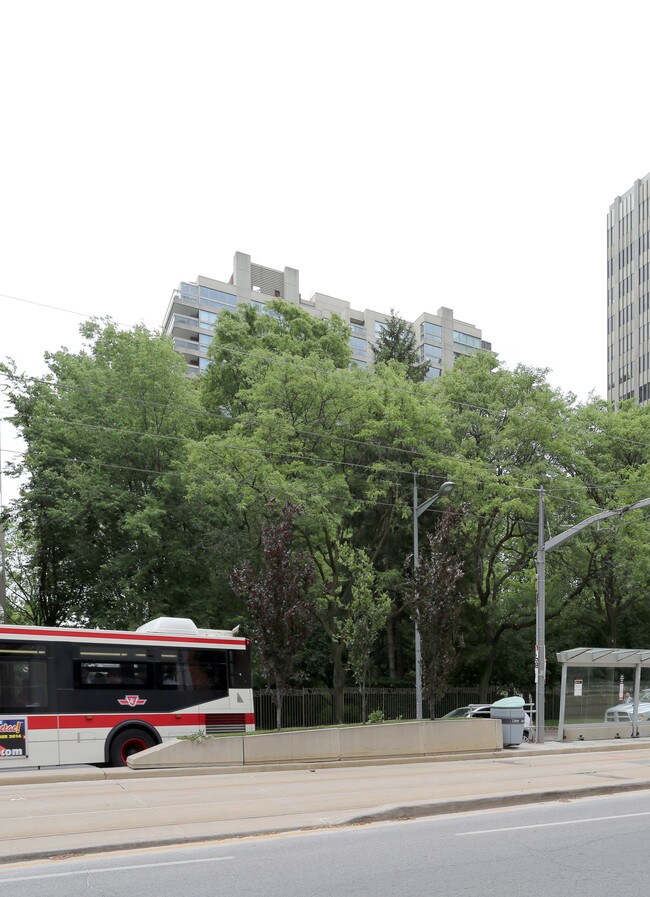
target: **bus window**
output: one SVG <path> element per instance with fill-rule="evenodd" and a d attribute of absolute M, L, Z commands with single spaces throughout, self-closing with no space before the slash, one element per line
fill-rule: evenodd
<path fill-rule="evenodd" d="M 252 684 L 250 657 L 249 651 L 233 650 L 228 651 L 229 667 L 229 679 L 231 688 L 251 688 Z"/>
<path fill-rule="evenodd" d="M 161 687 L 166 690 L 174 690 L 179 688 L 180 673 L 176 662 L 166 662 L 161 665 Z"/>
<path fill-rule="evenodd" d="M 121 689 L 137 687 L 142 689 L 153 687 L 152 678 L 152 665 L 148 663 L 127 661 L 117 662 L 81 660 L 76 660 L 74 666 L 74 680 L 76 688 L 109 689 Z"/>
<path fill-rule="evenodd" d="M 10 711 L 24 711 L 28 708 L 44 708 L 47 704 L 47 677 L 45 651 L 43 647 L 2 643 L 0 647 L 0 706 L 3 712 Z"/>
<path fill-rule="evenodd" d="M 180 688 L 189 691 L 203 691 L 208 690 L 219 693 L 227 694 L 228 688 L 226 659 L 225 652 L 199 649 L 187 649 L 180 652 L 181 656 L 178 667 Z"/>

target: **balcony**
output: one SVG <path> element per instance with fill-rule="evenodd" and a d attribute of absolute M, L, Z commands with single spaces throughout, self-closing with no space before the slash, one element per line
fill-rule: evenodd
<path fill-rule="evenodd" d="M 190 338 L 198 332 L 200 326 L 198 317 L 194 317 L 181 314 L 172 314 L 166 329 L 166 335 L 169 336 Z"/>
<path fill-rule="evenodd" d="M 182 339 L 174 336 L 173 341 L 175 350 L 185 356 L 186 360 L 192 359 L 196 359 L 200 356 L 205 356 L 205 351 L 198 341 Z"/>

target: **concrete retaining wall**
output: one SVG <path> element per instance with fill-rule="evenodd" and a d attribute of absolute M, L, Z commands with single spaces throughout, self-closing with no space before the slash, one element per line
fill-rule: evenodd
<path fill-rule="evenodd" d="M 416 757 L 503 749 L 502 721 L 489 719 L 459 719 L 385 724 L 252 735 L 206 738 L 199 741 L 179 740 L 164 743 L 129 757 L 128 765 L 134 769 L 198 767 L 213 766 L 249 766 L 290 762 L 336 761 L 373 758 Z"/>
<path fill-rule="evenodd" d="M 604 724 L 564 725 L 563 740 L 568 741 L 589 741 L 619 739 L 631 739 L 632 728 L 631 723 L 602 723 Z M 650 723 L 638 723 L 639 737 L 650 737 Z"/>

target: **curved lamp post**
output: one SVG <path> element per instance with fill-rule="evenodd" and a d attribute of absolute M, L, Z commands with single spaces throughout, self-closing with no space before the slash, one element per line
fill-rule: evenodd
<path fill-rule="evenodd" d="M 419 567 L 418 521 L 422 514 L 442 497 L 448 495 L 454 488 L 456 484 L 452 481 L 444 481 L 434 495 L 423 503 L 418 505 L 416 474 L 413 474 L 413 546 L 414 570 Z M 421 657 L 421 641 L 417 618 L 416 615 L 415 626 L 415 668 L 416 690 L 416 717 L 419 721 L 423 718 L 422 709 L 422 680 Z"/>
<path fill-rule="evenodd" d="M 536 562 L 537 570 L 536 633 L 535 660 L 536 709 L 535 734 L 537 743 L 544 743 L 545 717 L 546 646 L 545 641 L 545 576 L 546 554 L 594 523 L 613 517 L 620 516 L 630 511 L 650 506 L 650 497 L 617 509 L 602 511 L 585 519 L 549 540 L 544 541 L 545 525 L 545 512 L 544 489 L 540 488 L 538 530 L 538 545 Z"/>

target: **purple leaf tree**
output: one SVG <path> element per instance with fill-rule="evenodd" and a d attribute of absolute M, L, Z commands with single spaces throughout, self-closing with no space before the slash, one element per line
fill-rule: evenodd
<path fill-rule="evenodd" d="M 423 694 L 429 703 L 431 718 L 435 717 L 435 703 L 437 698 L 444 696 L 454 667 L 458 649 L 463 645 L 460 623 L 460 615 L 466 595 L 461 587 L 463 571 L 461 529 L 460 524 L 464 515 L 464 509 L 448 505 L 434 534 L 428 536 L 429 552 L 420 562 L 420 566 L 414 571 L 411 587 L 405 599 L 411 613 L 418 623 L 421 639 L 422 675 Z"/>
<path fill-rule="evenodd" d="M 315 625 L 314 600 L 311 590 L 315 577 L 314 565 L 307 554 L 294 548 L 294 522 L 301 514 L 301 508 L 287 502 L 282 509 L 280 520 L 265 527 L 262 532 L 262 564 L 258 571 L 249 563 L 235 568 L 229 576 L 234 592 L 246 602 L 251 640 L 258 659 L 261 674 L 269 685 L 273 685 L 275 692 L 277 730 L 281 728 L 283 695 L 295 671 L 296 655 Z"/>

